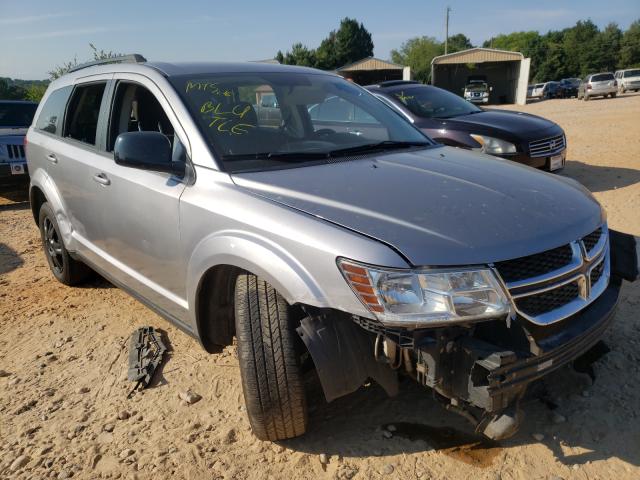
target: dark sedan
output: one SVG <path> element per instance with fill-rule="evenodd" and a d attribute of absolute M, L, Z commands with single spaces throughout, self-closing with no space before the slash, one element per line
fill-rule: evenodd
<path fill-rule="evenodd" d="M 562 98 L 568 98 L 577 97 L 579 87 L 581 80 L 577 78 L 567 78 L 560 81 L 561 94 Z"/>
<path fill-rule="evenodd" d="M 447 145 L 480 151 L 548 171 L 555 171 L 564 168 L 566 152 L 566 139 L 563 129 L 555 123 L 537 116 L 521 112 L 480 108 L 452 93 L 436 87 L 407 81 L 391 81 L 365 87 L 372 93 L 397 111 L 434 140 Z"/>

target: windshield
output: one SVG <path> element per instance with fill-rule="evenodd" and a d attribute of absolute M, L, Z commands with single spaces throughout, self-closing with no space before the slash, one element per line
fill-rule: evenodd
<path fill-rule="evenodd" d="M 452 93 L 435 87 L 419 86 L 403 90 L 396 91 L 390 94 L 404 104 L 406 108 L 419 117 L 434 118 L 449 118 L 483 111 L 471 103 Z"/>
<path fill-rule="evenodd" d="M 35 112 L 37 108 L 37 104 L 0 102 L 0 127 L 28 127 L 31 125 Z"/>
<path fill-rule="evenodd" d="M 629 70 L 624 72 L 624 78 L 632 77 L 636 76 L 640 76 L 640 69 L 635 69 L 637 70 Z"/>
<path fill-rule="evenodd" d="M 435 145 L 428 138 L 386 105 L 362 88 L 333 75 L 294 73 L 240 73 L 197 76 L 171 77 L 171 82 L 182 97 L 210 146 L 222 161 L 225 170 L 230 172 L 253 171 L 330 162 L 332 158 L 353 152 L 364 153 L 372 151 Z"/>

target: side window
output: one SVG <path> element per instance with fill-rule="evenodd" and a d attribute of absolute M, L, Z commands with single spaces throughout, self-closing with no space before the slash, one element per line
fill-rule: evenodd
<path fill-rule="evenodd" d="M 61 135 L 63 118 L 66 105 L 73 88 L 72 86 L 67 86 L 54 91 L 49 96 L 43 106 L 36 122 L 35 128 L 55 135 Z"/>
<path fill-rule="evenodd" d="M 339 97 L 328 97 L 323 103 L 317 105 L 317 112 L 315 117 L 312 115 L 313 120 L 328 122 L 344 122 L 353 121 L 354 105 Z"/>
<path fill-rule="evenodd" d="M 65 137 L 76 139 L 86 144 L 95 145 L 96 141 L 96 135 L 101 103 L 105 88 L 106 82 L 78 86 L 74 89 L 69 106 L 68 112 L 65 123 Z"/>
<path fill-rule="evenodd" d="M 108 151 L 112 151 L 117 136 L 122 133 L 137 131 L 158 131 L 168 137 L 173 147 L 174 135 L 174 129 L 162 107 L 154 95 L 144 87 L 138 84 L 125 82 L 118 82 L 111 115 L 109 140 L 107 146 Z"/>
<path fill-rule="evenodd" d="M 173 152 L 173 161 L 186 161 L 186 152 L 182 144 L 175 135 L 173 126 L 161 105 L 154 95 L 147 89 L 139 84 L 128 82 L 119 82 L 116 87 L 109 125 L 109 134 L 107 144 L 107 151 L 113 151 L 113 147 L 118 136 L 122 133 L 140 131 L 156 131 L 165 135 L 170 141 Z"/>

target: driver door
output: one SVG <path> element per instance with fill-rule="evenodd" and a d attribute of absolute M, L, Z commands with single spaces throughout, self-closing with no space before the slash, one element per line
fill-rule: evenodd
<path fill-rule="evenodd" d="M 173 147 L 173 161 L 186 163 L 186 152 L 187 138 L 161 91 L 145 77 L 133 74 L 117 74 L 114 79 L 114 89 L 106 142 L 107 154 L 110 158 L 95 175 L 102 179 L 100 196 L 102 207 L 103 235 L 95 241 L 105 266 L 115 279 L 126 285 L 177 319 L 187 320 L 186 281 L 186 269 L 180 242 L 179 201 L 189 181 L 188 177 L 180 178 L 171 174 L 118 165 L 113 160 L 113 147 L 118 134 L 134 131 L 158 131 L 166 135 Z"/>

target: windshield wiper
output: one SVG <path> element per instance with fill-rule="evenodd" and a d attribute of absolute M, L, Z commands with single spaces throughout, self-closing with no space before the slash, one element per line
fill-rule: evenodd
<path fill-rule="evenodd" d="M 311 152 L 266 152 L 250 154 L 230 154 L 222 156 L 222 160 L 272 160 L 287 161 L 291 162 L 326 159 L 329 157 L 329 153 Z"/>
<path fill-rule="evenodd" d="M 388 140 L 375 143 L 343 148 L 330 151 L 329 155 L 333 157 L 334 156 L 346 155 L 354 153 L 363 153 L 375 151 L 399 149 L 421 146 L 431 146 L 432 144 L 428 142 L 408 141 L 392 141 Z"/>

